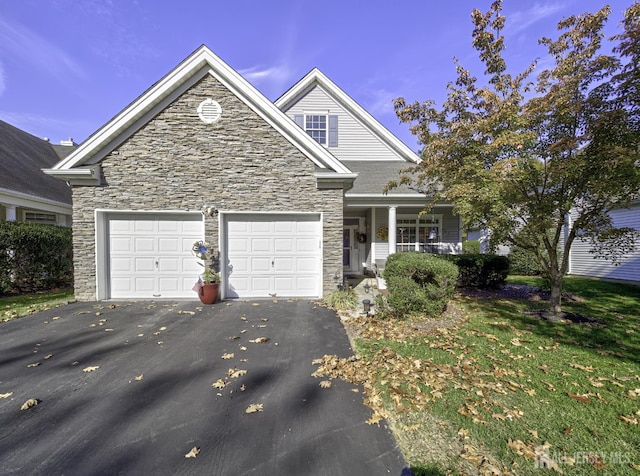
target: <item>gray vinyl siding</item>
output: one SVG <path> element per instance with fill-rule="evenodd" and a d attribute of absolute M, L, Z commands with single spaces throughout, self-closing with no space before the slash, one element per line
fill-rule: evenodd
<path fill-rule="evenodd" d="M 312 112 L 325 112 L 329 115 L 338 115 L 338 147 L 329 147 L 329 151 L 340 160 L 403 160 L 382 141 L 360 122 L 355 119 L 351 114 L 320 87 L 316 85 L 297 102 L 284 112 L 293 119 L 298 115 Z"/>
<path fill-rule="evenodd" d="M 570 274 L 620 280 L 640 282 L 640 245 L 636 242 L 635 251 L 625 256 L 617 267 L 613 262 L 602 258 L 595 258 L 589 251 L 591 247 L 588 241 L 576 239 L 572 245 L 571 252 L 571 259 Z M 636 203 L 630 209 L 619 209 L 611 212 L 614 226 L 619 227 L 631 227 L 640 233 L 640 203 Z"/>

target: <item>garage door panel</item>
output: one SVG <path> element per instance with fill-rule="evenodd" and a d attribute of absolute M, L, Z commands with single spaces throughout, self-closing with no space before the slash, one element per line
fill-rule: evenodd
<path fill-rule="evenodd" d="M 295 266 L 296 259 L 292 256 L 288 257 L 276 257 L 274 260 L 274 272 L 279 273 L 293 273 L 296 271 Z"/>
<path fill-rule="evenodd" d="M 261 276 L 254 276 L 250 278 L 250 289 L 257 293 L 257 295 L 266 296 L 271 292 L 271 280 L 269 277 Z"/>
<path fill-rule="evenodd" d="M 266 273 L 270 272 L 271 268 L 271 259 L 268 257 L 250 257 L 250 267 L 249 271 L 253 273 Z"/>
<path fill-rule="evenodd" d="M 315 297 L 321 295 L 322 269 L 321 264 L 322 260 L 320 215 L 314 214 L 280 214 L 268 215 L 248 214 L 225 217 L 225 248 L 228 267 L 226 295 L 230 297 L 266 297 L 274 293 L 284 297 Z"/>
<path fill-rule="evenodd" d="M 307 276 L 296 276 L 296 289 L 307 295 L 311 295 L 310 293 L 316 291 L 317 287 L 317 278 L 312 275 Z"/>
<path fill-rule="evenodd" d="M 145 272 L 155 272 L 155 259 L 152 257 L 135 257 L 133 261 L 134 263 L 134 270 L 136 273 Z"/>
<path fill-rule="evenodd" d="M 257 234 L 262 233 L 268 233 L 272 232 L 272 223 L 268 221 L 254 221 L 250 223 L 250 228 L 251 233 Z"/>
<path fill-rule="evenodd" d="M 134 253 L 155 253 L 157 250 L 157 240 L 152 237 L 134 237 Z"/>
<path fill-rule="evenodd" d="M 249 243 L 249 238 L 241 238 L 234 234 L 234 239 L 228 243 L 228 249 L 230 253 L 234 253 L 235 256 L 248 253 L 250 248 Z"/>
<path fill-rule="evenodd" d="M 261 253 L 270 252 L 272 248 L 272 239 L 268 237 L 264 237 L 258 238 L 251 238 L 251 253 Z"/>
<path fill-rule="evenodd" d="M 173 253 L 173 254 L 182 252 L 185 248 L 182 240 L 178 237 L 162 237 L 158 239 L 158 251 L 163 254 L 166 253 Z M 187 249 L 191 248 L 189 246 Z"/>
<path fill-rule="evenodd" d="M 301 257 L 296 259 L 296 266 L 295 268 L 298 273 L 311 274 L 317 273 L 318 267 L 318 262 L 317 258 L 313 257 Z"/>
<path fill-rule="evenodd" d="M 318 239 L 314 238 L 297 238 L 295 241 L 295 250 L 299 253 L 301 252 L 314 254 L 319 248 L 319 244 Z"/>
<path fill-rule="evenodd" d="M 120 253 L 127 253 L 127 254 L 131 252 L 133 248 L 133 240 L 128 237 L 124 237 L 112 236 L 111 241 L 111 248 L 112 256 L 115 252 Z"/>
<path fill-rule="evenodd" d="M 316 236 L 317 234 L 317 222 L 309 221 L 298 221 L 295 231 L 297 235 L 306 234 Z"/>
<path fill-rule="evenodd" d="M 295 233 L 296 229 L 296 223 L 293 221 L 279 221 L 274 223 L 274 229 L 275 233 L 280 234 L 291 234 Z"/>
<path fill-rule="evenodd" d="M 154 220 L 138 220 L 140 219 L 132 221 L 134 225 L 133 229 L 136 234 L 145 234 L 152 233 L 156 231 L 155 222 Z"/>
<path fill-rule="evenodd" d="M 279 238 L 274 238 L 274 251 L 277 253 L 291 253 L 295 249 L 294 242 L 295 241 L 293 237 L 281 237 L 283 238 L 277 237 Z"/>
<path fill-rule="evenodd" d="M 191 251 L 193 242 L 202 239 L 204 231 L 201 216 L 175 214 L 146 216 L 142 214 L 131 213 L 109 218 L 107 228 L 109 263 L 109 293 L 111 298 L 196 298 L 192 288 L 202 270 Z"/>

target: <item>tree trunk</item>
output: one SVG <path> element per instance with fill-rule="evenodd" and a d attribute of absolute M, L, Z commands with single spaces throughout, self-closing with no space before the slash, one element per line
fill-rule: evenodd
<path fill-rule="evenodd" d="M 560 315 L 562 311 L 561 306 L 562 284 L 562 275 L 556 267 L 552 267 L 549 274 L 550 288 L 550 312 L 556 316 Z"/>

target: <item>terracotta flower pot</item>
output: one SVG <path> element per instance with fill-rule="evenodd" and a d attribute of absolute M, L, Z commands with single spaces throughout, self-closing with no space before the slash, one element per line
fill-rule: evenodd
<path fill-rule="evenodd" d="M 199 290 L 198 295 L 200 299 L 203 304 L 212 304 L 218 301 L 219 294 L 219 283 L 212 283 L 208 284 L 203 284 Z"/>

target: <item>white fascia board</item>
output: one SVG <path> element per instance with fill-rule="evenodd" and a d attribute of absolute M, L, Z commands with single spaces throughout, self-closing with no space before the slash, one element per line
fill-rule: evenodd
<path fill-rule="evenodd" d="M 0 204 L 7 205 L 38 210 L 67 215 L 71 215 L 72 211 L 72 206 L 66 203 L 39 197 L 33 195 L 15 191 L 4 188 L 0 188 Z"/>
<path fill-rule="evenodd" d="M 318 171 L 314 173 L 319 188 L 323 188 L 336 186 L 340 186 L 346 190 L 351 188 L 358 175 L 357 173 L 340 173 L 330 172 Z"/>
<path fill-rule="evenodd" d="M 319 167 L 332 169 L 338 172 L 349 172 L 335 157 L 298 127 L 289 118 L 239 74 L 220 59 L 207 46 L 202 46 L 89 138 L 75 151 L 53 168 L 55 170 L 68 170 L 86 162 L 125 131 L 132 133 L 132 125 L 165 99 L 169 95 L 194 76 L 208 66 L 208 72 L 239 97 L 252 109 L 300 150 Z"/>
<path fill-rule="evenodd" d="M 71 169 L 59 169 L 54 167 L 53 169 L 42 169 L 43 173 L 59 179 L 68 181 L 73 185 L 100 185 L 100 169 L 99 165 L 93 165 L 88 167 L 79 167 Z"/>
<path fill-rule="evenodd" d="M 394 135 L 367 111 L 341 89 L 317 68 L 315 68 L 274 102 L 279 109 L 286 111 L 293 102 L 296 102 L 300 95 L 307 91 L 315 81 L 328 92 L 358 119 L 374 133 L 377 135 L 396 152 L 409 162 L 418 163 L 421 161 L 420 157 L 405 144 Z"/>

